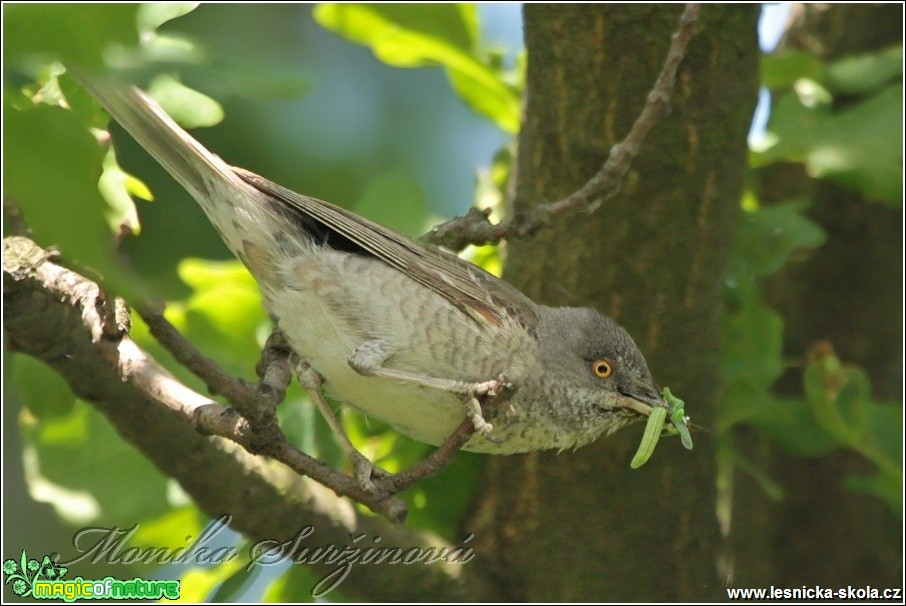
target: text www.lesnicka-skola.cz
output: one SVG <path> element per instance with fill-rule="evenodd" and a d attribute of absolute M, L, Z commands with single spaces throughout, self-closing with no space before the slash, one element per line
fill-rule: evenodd
<path fill-rule="evenodd" d="M 726 587 L 728 598 L 732 600 L 813 600 L 881 600 L 902 601 L 903 597 L 902 588 L 885 588 L 881 589 L 868 586 L 858 587 L 851 586 L 835 588 L 830 588 L 817 586 L 792 588 L 770 586 L 766 588 L 740 588 Z"/>

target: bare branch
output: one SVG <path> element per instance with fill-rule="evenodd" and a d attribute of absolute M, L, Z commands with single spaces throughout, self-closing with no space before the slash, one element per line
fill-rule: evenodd
<path fill-rule="evenodd" d="M 255 389 L 223 371 L 218 364 L 206 356 L 179 333 L 177 329 L 163 316 L 162 312 L 147 305 L 142 305 L 135 308 L 139 315 L 149 327 L 151 335 L 173 355 L 176 360 L 204 382 L 212 394 L 224 396 L 232 405 L 241 407 L 242 403 L 253 400 L 257 397 Z"/>
<path fill-rule="evenodd" d="M 119 360 L 110 360 L 123 368 L 122 375 L 137 381 L 169 407 L 183 416 L 202 432 L 232 440 L 253 453 L 271 456 L 301 474 L 315 479 L 342 496 L 348 496 L 394 521 L 402 521 L 408 513 L 405 504 L 392 496 L 447 467 L 474 432 L 473 423 L 467 419 L 429 456 L 404 472 L 390 475 L 376 482 L 377 490 L 373 493 L 363 490 L 357 481 L 328 467 L 318 460 L 303 453 L 289 441 L 277 423 L 275 408 L 283 399 L 292 375 L 291 352 L 279 331 L 274 331 L 266 344 L 257 368 L 261 382 L 254 388 L 228 374 L 214 361 L 206 357 L 157 311 L 143 305 L 137 311 L 148 325 L 151 333 L 174 357 L 177 361 L 203 380 L 211 391 L 225 396 L 234 408 L 227 408 L 206 399 L 196 402 L 195 394 L 174 380 L 161 377 L 162 371 L 130 341 L 124 338 Z M 162 390 L 164 384 L 171 389 Z"/>
<path fill-rule="evenodd" d="M 311 478 L 331 489 L 340 496 L 347 496 L 395 522 L 403 521 L 407 511 L 405 504 L 397 498 L 378 496 L 362 489 L 354 479 L 332 469 L 320 461 L 302 452 L 291 443 L 276 423 L 263 428 L 258 427 L 237 409 L 225 407 L 191 390 L 174 379 L 130 339 L 124 335 L 115 349 L 103 350 L 109 362 L 119 369 L 121 378 L 131 382 L 151 399 L 163 404 L 205 435 L 215 435 L 235 442 L 253 454 L 264 454 L 279 461 L 297 473 Z"/>
<path fill-rule="evenodd" d="M 377 517 L 357 514 L 348 501 L 336 498 L 318 484 L 296 475 L 296 451 L 270 453 L 294 469 L 272 464 L 219 437 L 204 437 L 201 432 L 235 438 L 242 435 L 238 414 L 177 382 L 125 334 L 115 338 L 104 332 L 102 306 L 107 304 L 95 283 L 51 261 L 51 255 L 26 238 L 12 237 L 3 240 L 4 331 L 10 348 L 44 361 L 62 375 L 76 395 L 98 408 L 124 438 L 144 453 L 161 471 L 176 478 L 203 511 L 214 518 L 228 512 L 232 517 L 231 525 L 254 541 L 283 541 L 288 554 L 311 545 L 347 545 L 352 535 L 382 536 L 384 546 L 455 548 L 432 534 L 391 525 Z M 480 565 L 450 562 L 429 566 L 352 566 L 343 587 L 377 602 L 390 599 L 412 601 L 447 599 L 459 601 L 493 601 L 501 597 Z M 302 545 L 293 543 L 293 537 L 308 524 L 314 531 Z M 318 563 L 314 567 L 324 574 L 336 568 Z"/>
<path fill-rule="evenodd" d="M 467 417 L 450 436 L 434 451 L 427 457 L 417 462 L 409 469 L 403 472 L 389 476 L 377 482 L 379 490 L 385 490 L 393 494 L 408 489 L 416 483 L 441 471 L 451 463 L 459 451 L 468 441 L 476 430 L 471 419 Z"/>
<path fill-rule="evenodd" d="M 403 521 L 407 508 L 398 498 L 370 493 L 362 489 L 356 481 L 298 450 L 286 437 L 277 424 L 272 404 L 259 397 L 256 390 L 242 384 L 227 375 L 186 340 L 159 314 L 146 311 L 146 317 L 179 361 L 186 361 L 196 370 L 200 369 L 215 385 L 228 387 L 250 414 L 245 416 L 244 410 L 227 408 L 179 383 L 131 340 L 126 333 L 126 322 L 116 322 L 122 331 L 116 335 L 110 333 L 106 310 L 116 308 L 104 296 L 97 285 L 66 269 L 49 262 L 47 253 L 25 238 L 4 239 L 4 267 L 5 271 L 7 249 L 15 260 L 13 243 L 34 256 L 30 261 L 46 273 L 44 283 L 46 287 L 60 290 L 59 296 L 82 303 L 82 318 L 90 329 L 98 351 L 112 368 L 116 369 L 121 380 L 129 382 L 152 402 L 166 407 L 203 434 L 219 436 L 234 441 L 253 454 L 264 454 L 282 462 L 297 473 L 307 476 L 323 484 L 341 496 L 347 496 L 394 521 Z M 270 405 L 270 415 L 261 415 L 261 405 Z M 116 315 L 123 316 L 123 307 Z"/>
<path fill-rule="evenodd" d="M 680 18 L 678 27 L 671 37 L 671 44 L 661 72 L 647 96 L 645 104 L 627 136 L 613 147 L 601 169 L 577 191 L 558 201 L 541 204 L 529 213 L 521 213 L 492 225 L 489 219 L 490 210 L 482 211 L 472 207 L 465 215 L 451 219 L 435 227 L 422 237 L 422 241 L 458 251 L 469 245 L 497 244 L 503 239 L 530 237 L 557 217 L 582 210 L 593 212 L 605 201 L 619 192 L 624 177 L 638 153 L 645 137 L 668 106 L 675 82 L 677 69 L 685 55 L 687 44 L 697 32 L 700 4 L 688 3 Z"/>

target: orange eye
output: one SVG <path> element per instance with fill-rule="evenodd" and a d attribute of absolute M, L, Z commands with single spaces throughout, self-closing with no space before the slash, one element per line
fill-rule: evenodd
<path fill-rule="evenodd" d="M 604 359 L 598 359 L 593 363 L 592 368 L 595 375 L 600 378 L 605 379 L 611 377 L 614 371 L 613 365 L 608 361 Z"/>

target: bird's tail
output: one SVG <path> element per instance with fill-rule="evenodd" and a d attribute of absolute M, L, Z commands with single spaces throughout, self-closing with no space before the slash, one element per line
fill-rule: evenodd
<path fill-rule="evenodd" d="M 251 242 L 258 250 L 274 245 L 274 236 L 284 225 L 285 221 L 262 193 L 238 177 L 230 165 L 209 151 L 183 129 L 149 96 L 137 88 L 108 77 L 89 75 L 78 70 L 69 69 L 73 76 L 143 148 L 163 166 L 198 202 L 229 248 L 253 269 L 246 258 Z"/>

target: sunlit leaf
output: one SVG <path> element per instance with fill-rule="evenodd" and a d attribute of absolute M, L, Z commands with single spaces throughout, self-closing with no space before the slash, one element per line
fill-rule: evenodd
<path fill-rule="evenodd" d="M 222 107 L 217 101 L 201 93 L 182 84 L 172 77 L 165 75 L 159 75 L 153 79 L 147 91 L 175 121 L 185 128 L 193 128 L 214 126 L 223 120 L 224 114 Z"/>
<path fill-rule="evenodd" d="M 180 600 L 190 603 L 202 603 L 220 585 L 225 582 L 243 569 L 243 562 L 238 558 L 228 562 L 223 562 L 211 567 L 199 568 L 193 568 L 184 573 L 180 578 Z"/>
<path fill-rule="evenodd" d="M 143 33 L 152 32 L 168 21 L 180 17 L 189 13 L 196 9 L 200 3 L 196 2 L 153 2 L 140 4 L 138 8 L 136 19 L 139 29 Z"/>
<path fill-rule="evenodd" d="M 194 293 L 185 301 L 172 304 L 167 307 L 166 317 L 192 342 L 234 374 L 245 376 L 253 371 L 260 352 L 258 334 L 260 326 L 268 321 L 263 308 L 260 290 L 246 268 L 237 261 L 212 262 L 186 258 L 177 269 L 181 279 L 193 289 Z"/>
<path fill-rule="evenodd" d="M 238 261 L 209 261 L 200 259 L 188 258 L 182 261 L 177 269 L 180 279 L 198 293 L 217 288 L 225 283 L 248 289 L 257 289 L 257 283 L 245 267 Z"/>
<path fill-rule="evenodd" d="M 439 65 L 445 67 L 455 90 L 473 109 L 490 118 L 506 131 L 513 133 L 518 130 L 520 103 L 519 95 L 503 81 L 499 74 L 480 57 L 476 47 L 477 23 L 474 6 L 465 4 L 407 5 L 390 5 L 321 4 L 315 9 L 314 18 L 323 26 L 353 41 L 370 47 L 378 59 L 398 67 L 422 67 Z"/>
<path fill-rule="evenodd" d="M 116 162 L 114 153 L 111 147 L 104 161 L 104 169 L 98 184 L 98 188 L 109 207 L 105 216 L 112 233 L 124 233 L 128 232 L 137 235 L 140 231 L 140 224 L 136 209 L 128 188 L 131 179 L 133 188 L 150 196 L 150 192 L 142 182 L 124 172 Z"/>
<path fill-rule="evenodd" d="M 92 518 L 84 521 L 105 524 L 120 524 L 124 520 L 136 521 L 161 515 L 169 508 L 166 496 L 167 481 L 148 459 L 122 438 L 102 414 L 87 404 L 79 401 L 68 416 L 45 419 L 36 424 L 24 427 L 23 435 L 27 443 L 33 447 L 37 457 L 35 472 L 28 479 L 33 488 L 37 486 L 59 487 L 64 490 L 44 489 L 45 501 L 57 501 L 57 508 L 66 508 L 67 490 L 85 491 L 96 500 L 99 509 Z"/>
<path fill-rule="evenodd" d="M 206 523 L 206 517 L 193 505 L 185 505 L 170 510 L 160 516 L 144 520 L 130 537 L 130 544 L 141 547 L 153 547 L 174 549 L 187 546 L 187 541 L 190 543 L 198 538 Z"/>
<path fill-rule="evenodd" d="M 21 209 L 39 244 L 57 247 L 94 278 L 103 280 L 119 294 L 134 296 L 141 290 L 141 283 L 115 258 L 114 239 L 104 219 L 108 207 L 97 188 L 106 148 L 98 143 L 75 114 L 61 107 L 40 104 L 20 112 L 4 103 L 4 142 L 6 150 L 16 150 L 4 155 L 5 192 Z"/>

